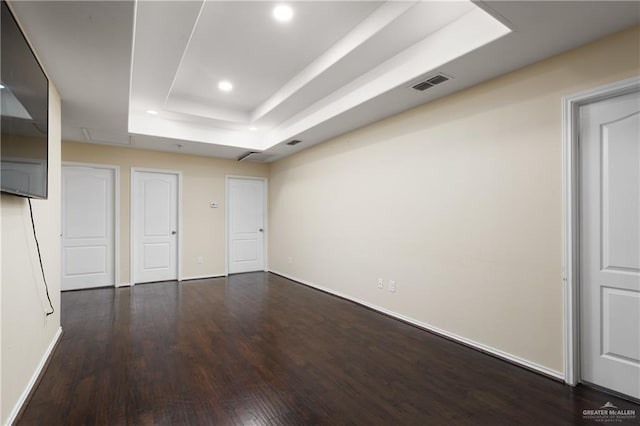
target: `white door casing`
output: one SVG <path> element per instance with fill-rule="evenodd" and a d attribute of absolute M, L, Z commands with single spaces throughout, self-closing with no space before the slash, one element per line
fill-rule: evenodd
<path fill-rule="evenodd" d="M 580 167 L 580 226 L 580 327 L 581 381 L 592 383 L 640 399 L 640 92 L 636 91 L 581 106 L 579 111 L 580 145 L 579 163 Z"/>
<path fill-rule="evenodd" d="M 180 176 L 178 172 L 152 171 L 137 169 L 132 169 L 132 216 L 131 220 L 132 228 L 132 262 L 133 280 L 131 284 L 149 282 L 175 280 L 179 278 L 178 246 L 179 218 L 179 181 Z"/>
<path fill-rule="evenodd" d="M 265 270 L 265 219 L 266 183 L 264 179 L 260 178 L 227 177 L 227 243 L 228 273 L 239 273 Z"/>
<path fill-rule="evenodd" d="M 115 218 L 117 169 L 112 167 L 105 168 L 74 165 L 62 165 L 62 201 L 61 205 L 62 257 L 62 275 L 61 290 L 69 290 L 116 285 L 116 216 Z"/>

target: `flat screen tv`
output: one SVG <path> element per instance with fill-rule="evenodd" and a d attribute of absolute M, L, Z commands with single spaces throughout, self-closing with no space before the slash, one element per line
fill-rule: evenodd
<path fill-rule="evenodd" d="M 0 11 L 1 26 L 0 53 L 0 109 L 1 116 L 0 131 L 0 182 L 1 191 L 25 197 L 46 199 L 48 194 L 48 79 L 29 45 L 9 7 L 3 0 Z"/>

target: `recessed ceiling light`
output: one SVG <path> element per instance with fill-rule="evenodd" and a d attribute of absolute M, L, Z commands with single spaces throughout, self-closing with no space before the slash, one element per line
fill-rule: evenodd
<path fill-rule="evenodd" d="M 157 111 L 153 110 L 147 110 L 146 112 L 149 114 L 153 115 L 157 115 L 158 113 Z"/>
<path fill-rule="evenodd" d="M 277 5 L 273 10 L 273 16 L 277 21 L 282 22 L 288 22 L 292 19 L 293 15 L 293 10 L 290 6 L 286 5 Z"/>
<path fill-rule="evenodd" d="M 252 126 L 248 128 L 250 129 L 248 130 L 252 131 L 256 131 L 257 129 L 256 127 Z"/>
<path fill-rule="evenodd" d="M 223 91 L 228 92 L 232 90 L 233 88 L 233 84 L 228 81 L 220 81 L 218 84 L 218 88 Z"/>

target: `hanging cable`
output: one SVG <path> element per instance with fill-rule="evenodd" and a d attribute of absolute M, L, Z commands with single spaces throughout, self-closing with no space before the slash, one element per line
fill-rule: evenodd
<path fill-rule="evenodd" d="M 50 297 L 49 292 L 48 286 L 45 275 L 42 258 L 36 232 L 35 224 L 33 214 L 32 206 L 30 197 L 28 200 L 31 222 L 32 223 L 33 233 L 39 259 L 42 274 L 46 295 L 51 311 L 49 312 L 45 312 L 46 316 L 52 315 L 55 311 Z"/>

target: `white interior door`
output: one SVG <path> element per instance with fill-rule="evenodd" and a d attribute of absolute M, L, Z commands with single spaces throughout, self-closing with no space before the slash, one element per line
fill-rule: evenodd
<path fill-rule="evenodd" d="M 615 97 L 581 107 L 580 112 L 580 215 L 581 373 L 580 379 L 640 399 L 640 99 L 639 92 L 629 94 Z"/>
<path fill-rule="evenodd" d="M 68 290 L 115 285 L 115 200 L 114 196 L 115 178 L 115 169 L 71 166 L 62 166 L 62 277 L 61 290 Z"/>
<path fill-rule="evenodd" d="M 133 190 L 132 195 L 133 217 L 132 223 L 134 283 L 139 283 L 172 280 L 178 279 L 177 268 L 178 259 L 177 255 L 178 235 L 178 174 L 172 173 L 133 171 Z"/>
<path fill-rule="evenodd" d="M 228 232 L 229 244 L 228 251 L 228 273 L 236 273 L 256 271 L 263 271 L 265 267 L 264 245 L 265 225 L 264 211 L 265 195 L 265 182 L 261 179 L 237 178 L 229 178 L 227 199 L 228 207 Z"/>

